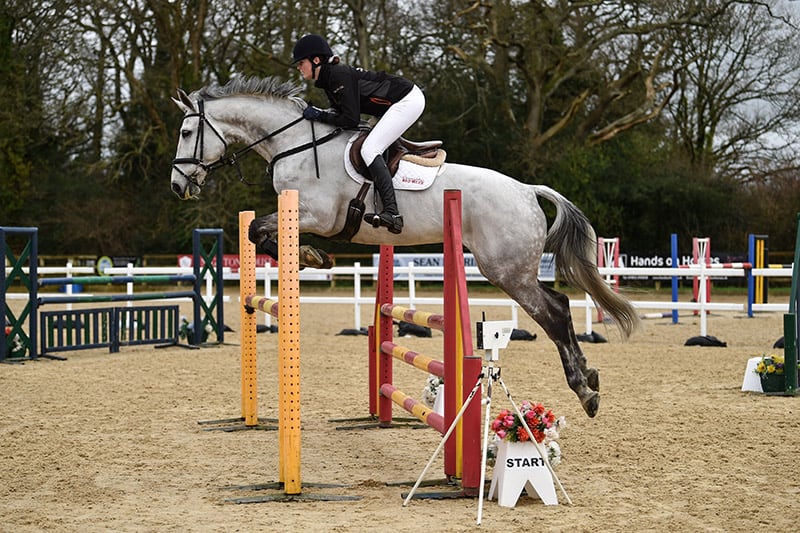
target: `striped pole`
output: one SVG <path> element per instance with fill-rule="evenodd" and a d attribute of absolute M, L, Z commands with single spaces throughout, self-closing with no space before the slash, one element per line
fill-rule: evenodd
<path fill-rule="evenodd" d="M 381 343 L 381 351 L 386 354 L 391 355 L 395 358 L 403 361 L 429 373 L 439 377 L 444 377 L 444 362 L 433 359 L 427 356 L 411 350 L 405 347 L 397 345 L 388 341 Z"/>
<path fill-rule="evenodd" d="M 391 317 L 395 319 L 426 327 L 440 331 L 444 331 L 444 316 L 440 314 L 436 314 L 408 308 L 392 304 L 383 304 L 381 307 L 381 313 L 385 316 Z"/>
<path fill-rule="evenodd" d="M 390 384 L 386 383 L 381 385 L 380 391 L 382 395 L 390 399 L 397 404 L 429 426 L 437 430 L 440 434 L 444 434 L 446 430 L 443 417 L 415 399 L 410 397 Z"/>
<path fill-rule="evenodd" d="M 251 294 L 244 297 L 244 305 L 257 309 L 274 317 L 279 319 L 279 311 L 280 305 L 278 301 L 266 297 L 262 297 Z"/>

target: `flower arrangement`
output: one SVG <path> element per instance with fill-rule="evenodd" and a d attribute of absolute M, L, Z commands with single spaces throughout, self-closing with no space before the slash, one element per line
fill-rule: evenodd
<path fill-rule="evenodd" d="M 427 379 L 425 387 L 422 393 L 422 402 L 430 408 L 434 406 L 439 390 L 439 385 L 444 384 L 444 379 L 430 373 Z"/>
<path fill-rule="evenodd" d="M 13 328 L 10 326 L 5 326 L 6 343 L 6 357 L 24 357 L 26 350 L 18 333 L 12 339 L 10 336 Z"/>
<path fill-rule="evenodd" d="M 188 322 L 188 319 L 184 316 L 180 316 L 181 323 L 178 334 L 181 339 L 185 338 L 190 345 L 196 345 L 207 341 L 209 335 L 213 330 L 212 324 L 206 324 L 201 333 L 199 340 L 195 339 L 194 324 Z"/>
<path fill-rule="evenodd" d="M 761 376 L 769 374 L 784 374 L 784 357 L 781 355 L 772 354 L 770 355 L 762 355 L 762 359 L 758 363 L 754 371 Z"/>
<path fill-rule="evenodd" d="M 546 447 L 551 465 L 555 466 L 561 462 L 561 452 L 560 445 L 556 442 L 560 436 L 560 432 L 567 427 L 565 417 L 556 417 L 552 411 L 545 408 L 542 403 L 526 401 L 521 402 L 519 410 L 522 415 L 536 442 L 541 443 Z M 530 436 L 526 430 L 520 418 L 512 410 L 502 410 L 491 424 L 491 428 L 495 434 L 495 438 L 500 441 L 504 440 L 512 442 L 530 442 Z"/>

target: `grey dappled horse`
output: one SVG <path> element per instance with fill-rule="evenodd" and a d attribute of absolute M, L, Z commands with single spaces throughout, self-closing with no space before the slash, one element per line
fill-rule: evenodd
<path fill-rule="evenodd" d="M 574 333 L 568 297 L 542 284 L 536 277 L 545 245 L 555 253 L 558 276 L 571 286 L 585 291 L 614 319 L 625 339 L 637 328 L 639 319 L 632 306 L 608 287 L 596 269 L 596 237 L 588 220 L 574 204 L 549 187 L 525 184 L 492 170 L 447 162 L 431 187 L 421 191 L 397 190 L 397 201 L 406 224 L 400 235 L 364 223 L 351 241 L 364 244 L 413 245 L 443 242 L 443 190 L 461 189 L 463 206 L 463 244 L 473 253 L 481 274 L 515 300 L 545 331 L 558 348 L 569 387 L 576 393 L 589 417 L 595 416 L 599 405 L 599 377 L 596 369 L 589 367 Z M 224 86 L 212 85 L 189 95 L 180 91 L 175 103 L 185 112 L 171 177 L 171 188 L 182 200 L 198 196 L 211 170 L 233 163 L 247 151 L 254 150 L 268 162 L 275 190 L 299 189 L 299 231 L 329 238 L 343 229 L 350 200 L 356 196 L 361 186 L 346 174 L 343 155 L 351 131 L 337 135 L 334 127 L 301 119 L 306 103 L 298 97 L 301 87 L 273 79 L 237 78 Z M 248 237 L 262 250 L 268 250 L 277 233 L 277 213 L 255 218 Z M 325 253 L 308 248 L 300 263 L 318 267 L 327 262 Z M 556 205 L 557 214 L 550 231 L 538 200 L 540 196 Z M 232 153 L 227 149 L 230 142 L 244 143 L 245 149 Z"/>

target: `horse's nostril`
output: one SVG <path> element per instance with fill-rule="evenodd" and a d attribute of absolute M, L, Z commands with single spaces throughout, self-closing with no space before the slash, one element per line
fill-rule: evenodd
<path fill-rule="evenodd" d="M 181 187 L 178 183 L 174 182 L 173 182 L 171 186 L 173 192 L 180 197 L 184 196 L 183 195 L 183 191 Z"/>

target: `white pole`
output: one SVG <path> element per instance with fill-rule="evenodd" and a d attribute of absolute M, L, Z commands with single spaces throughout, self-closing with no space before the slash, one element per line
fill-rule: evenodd
<path fill-rule="evenodd" d="M 705 260 L 704 258 L 700 264 L 699 289 L 700 318 L 701 330 L 701 336 L 707 336 L 707 320 L 706 305 L 707 301 L 706 286 L 707 281 Z"/>
<path fill-rule="evenodd" d="M 70 279 L 72 276 L 73 263 L 69 260 L 66 265 L 66 276 Z M 68 296 L 73 294 L 73 285 L 69 282 L 66 286 L 65 292 Z M 67 303 L 67 310 L 72 310 L 72 303 Z"/>
<path fill-rule="evenodd" d="M 133 267 L 134 269 L 133 263 L 127 263 L 126 268 L 127 269 L 126 273 L 129 277 L 134 275 Z M 130 282 L 127 285 L 127 294 L 132 295 L 134 291 L 134 283 Z M 133 301 L 131 300 L 126 303 L 126 307 L 133 307 Z"/>
<path fill-rule="evenodd" d="M 585 300 L 586 304 L 585 308 L 586 312 L 586 318 L 585 322 L 586 326 L 586 334 L 588 335 L 592 334 L 592 308 L 591 306 L 592 302 L 591 297 L 587 292 L 585 295 Z"/>
<path fill-rule="evenodd" d="M 416 309 L 414 302 L 415 298 L 415 286 L 414 261 L 407 262 L 408 271 L 409 303 L 409 308 Z"/>
<path fill-rule="evenodd" d="M 267 298 L 271 298 L 271 281 L 270 270 L 271 266 L 267 263 L 263 266 L 264 278 L 264 296 Z M 271 314 L 267 312 L 261 314 L 264 315 L 264 323 L 267 327 L 271 327 Z"/>
<path fill-rule="evenodd" d="M 353 277 L 354 284 L 354 326 L 356 330 L 360 330 L 360 312 L 361 314 L 360 308 L 361 288 L 360 284 L 361 280 L 360 271 L 361 266 L 360 262 L 354 262 L 354 279 Z"/>

